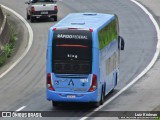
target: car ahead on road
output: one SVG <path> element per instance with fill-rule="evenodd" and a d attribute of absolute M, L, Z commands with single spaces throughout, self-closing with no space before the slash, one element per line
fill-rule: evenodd
<path fill-rule="evenodd" d="M 27 7 L 27 11 L 26 15 L 28 20 L 30 19 L 30 22 L 35 22 L 33 21 L 37 18 L 40 18 L 45 17 L 54 18 L 54 21 L 57 21 L 57 18 L 58 8 L 56 3 L 58 2 L 55 0 L 30 0 L 27 2 L 24 3 L 29 5 Z"/>

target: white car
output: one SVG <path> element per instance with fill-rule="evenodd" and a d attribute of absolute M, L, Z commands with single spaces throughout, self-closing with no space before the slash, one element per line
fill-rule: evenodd
<path fill-rule="evenodd" d="M 40 18 L 45 17 L 54 18 L 54 21 L 57 21 L 57 18 L 58 8 L 56 3 L 58 2 L 55 0 L 29 0 L 29 1 L 24 3 L 28 4 L 27 8 L 27 12 L 26 14 L 28 21 L 30 18 L 30 22 L 35 22 L 33 21 L 37 18 Z"/>

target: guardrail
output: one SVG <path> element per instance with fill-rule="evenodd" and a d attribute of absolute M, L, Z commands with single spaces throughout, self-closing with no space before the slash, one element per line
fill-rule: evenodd
<path fill-rule="evenodd" d="M 3 53 L 3 49 L 5 44 L 8 43 L 9 43 L 10 38 L 10 34 L 9 25 L 8 24 L 6 14 L 5 16 L 2 10 L 1 5 L 0 7 L 0 55 Z"/>

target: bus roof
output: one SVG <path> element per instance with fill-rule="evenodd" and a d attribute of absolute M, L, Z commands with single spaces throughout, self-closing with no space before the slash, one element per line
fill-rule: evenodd
<path fill-rule="evenodd" d="M 110 14 L 94 13 L 71 13 L 68 15 L 52 27 L 53 28 L 74 28 L 89 29 L 97 29 L 97 30 L 99 29 L 110 22 L 111 20 L 115 18 L 115 15 L 114 14 Z"/>

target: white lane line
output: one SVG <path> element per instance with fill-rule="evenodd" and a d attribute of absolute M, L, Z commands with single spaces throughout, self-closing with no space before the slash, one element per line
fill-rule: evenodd
<path fill-rule="evenodd" d="M 24 106 L 20 107 L 20 108 L 15 111 L 18 112 L 24 109 L 26 106 Z"/>
<path fill-rule="evenodd" d="M 21 19 L 26 26 L 28 30 L 29 34 L 29 39 L 27 47 L 23 54 L 19 57 L 21 58 L 17 58 L 19 59 L 11 65 L 5 72 L 0 75 L 0 79 L 1 78 L 14 68 L 25 56 L 28 52 L 31 47 L 33 40 L 33 33 L 32 29 L 26 20 L 19 14 L 13 10 L 3 5 L 1 5 L 1 6 L 14 14 L 20 19 Z"/>
<path fill-rule="evenodd" d="M 132 82 L 131 82 L 127 85 L 121 90 L 116 94 L 104 103 L 104 104 L 97 108 L 92 112 L 88 114 L 84 117 L 83 117 L 79 120 L 84 120 L 86 119 L 97 111 L 101 109 L 101 108 L 105 106 L 111 102 L 121 94 L 135 83 L 144 75 L 149 71 L 156 61 L 159 55 L 160 51 L 160 29 L 157 22 L 156 21 L 150 12 L 141 4 L 134 0 L 129 0 L 139 6 L 149 17 L 150 19 L 153 23 L 156 29 L 157 35 L 158 40 L 157 45 L 156 51 L 153 58 L 152 59 L 152 60 L 149 64 L 137 77 L 132 80 Z"/>

